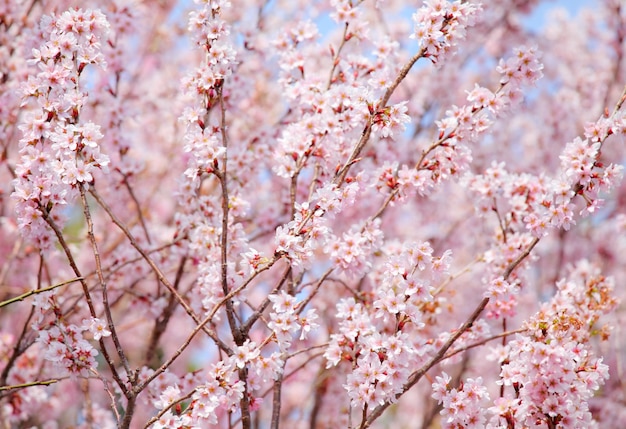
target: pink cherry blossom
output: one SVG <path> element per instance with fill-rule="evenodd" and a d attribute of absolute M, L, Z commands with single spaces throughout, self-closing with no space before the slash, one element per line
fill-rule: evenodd
<path fill-rule="evenodd" d="M 619 287 L 626 275 L 626 187 L 622 184 L 626 129 L 624 63 L 625 9 L 619 0 L 588 2 L 426 0 L 412 4 L 399 0 L 260 1 L 198 0 L 191 2 L 118 0 L 56 1 L 0 1 L 0 417 L 5 427 L 78 428 L 403 428 L 619 428 L 626 417 L 622 387 L 624 288 Z"/>

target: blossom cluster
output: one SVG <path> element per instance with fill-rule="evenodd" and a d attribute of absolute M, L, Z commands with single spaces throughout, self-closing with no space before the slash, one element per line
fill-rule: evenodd
<path fill-rule="evenodd" d="M 587 402 L 608 378 L 608 366 L 592 352 L 589 342 L 590 336 L 607 334 L 606 327 L 599 326 L 600 317 L 612 310 L 617 303 L 611 295 L 613 281 L 602 276 L 597 268 L 586 261 L 580 261 L 571 271 L 568 277 L 558 282 L 556 295 L 532 318 L 527 323 L 528 333 L 517 334 L 515 339 L 508 343 L 499 360 L 502 366 L 501 383 L 513 389 L 497 402 L 493 409 L 496 413 L 493 423 L 515 422 L 524 425 L 543 423 L 548 427 L 580 428 L 595 427 Z"/>
<path fill-rule="evenodd" d="M 522 88 L 533 85 L 542 77 L 543 66 L 539 60 L 539 54 L 536 47 L 522 47 L 514 48 L 514 55 L 505 61 L 501 59 L 497 71 L 501 74 L 500 87 L 494 92 L 475 83 L 473 90 L 467 92 L 466 105 L 453 107 L 445 112 L 445 118 L 436 121 L 438 129 L 438 139 L 429 146 L 414 169 L 402 165 L 397 174 L 397 183 L 403 195 L 411 195 L 415 193 L 422 195 L 429 195 L 443 182 L 454 177 L 459 177 L 468 170 L 472 161 L 471 144 L 475 142 L 493 126 L 495 120 L 503 116 L 521 102 Z"/>
<path fill-rule="evenodd" d="M 172 406 L 182 400 L 181 387 L 187 387 L 196 380 L 181 380 L 179 384 L 176 376 L 172 374 L 163 376 L 153 389 L 158 398 L 152 402 L 156 408 L 165 411 L 161 416 L 151 427 L 156 428 L 170 428 L 184 426 L 200 427 L 217 423 L 217 409 L 233 410 L 244 392 L 244 385 L 237 377 L 236 373 L 231 365 L 217 365 L 208 370 L 203 384 L 194 388 L 191 397 L 192 401 L 185 411 L 173 409 L 169 410 Z M 151 372 L 147 371 L 143 373 L 146 377 Z"/>
<path fill-rule="evenodd" d="M 419 367 L 433 350 L 433 346 L 426 339 L 427 313 L 435 311 L 440 303 L 434 296 L 437 286 L 428 279 L 443 279 L 448 272 L 451 259 L 449 252 L 441 256 L 434 256 L 432 247 L 427 241 L 406 246 L 391 246 L 385 249 L 387 256 L 385 263 L 379 267 L 380 271 L 376 277 L 379 284 L 376 298 L 371 301 L 358 302 L 352 297 L 342 301 L 337 306 L 337 316 L 340 320 L 338 333 L 331 335 L 331 344 L 325 354 L 329 367 L 345 362 L 351 363 L 352 371 L 347 374 L 345 387 L 355 408 L 373 407 L 395 401 L 396 395 L 402 392 L 405 383 L 413 368 Z"/>
<path fill-rule="evenodd" d="M 106 169 L 109 163 L 108 156 L 100 152 L 99 142 L 103 136 L 99 126 L 90 121 L 81 122 L 80 113 L 86 101 L 86 96 L 80 83 L 81 76 L 88 65 L 105 66 L 104 58 L 100 51 L 102 42 L 106 40 L 109 25 L 104 15 L 99 11 L 72 9 L 57 16 L 52 15 L 42 19 L 39 27 L 42 42 L 38 48 L 33 48 L 29 63 L 37 67 L 38 73 L 30 76 L 23 86 L 23 106 L 33 106 L 26 114 L 20 129 L 23 135 L 20 141 L 20 161 L 16 167 L 13 198 L 17 201 L 17 214 L 20 229 L 44 250 L 53 243 L 45 220 L 48 216 L 57 219 L 62 216 L 58 207 L 69 203 L 77 197 L 79 186 L 88 186 L 93 180 L 93 172 L 98 169 Z"/>
<path fill-rule="evenodd" d="M 554 177 L 537 177 L 527 174 L 517 174 L 506 171 L 504 163 L 494 164 L 481 175 L 475 175 L 468 178 L 467 184 L 477 197 L 477 207 L 483 213 L 498 211 L 509 229 L 515 229 L 521 232 L 520 223 L 535 237 L 546 236 L 549 228 L 561 228 L 568 230 L 575 222 L 575 197 L 580 196 L 584 201 L 584 207 L 580 210 L 579 215 L 586 216 L 594 212 L 602 205 L 603 201 L 601 193 L 609 191 L 618 183 L 622 175 L 623 166 L 616 164 L 603 165 L 599 160 L 600 140 L 593 143 L 578 137 L 568 143 L 560 157 L 562 170 Z M 588 128 L 594 128 L 591 123 Z M 606 139 L 606 132 L 602 139 Z M 604 119 L 599 120 L 604 123 Z"/>
<path fill-rule="evenodd" d="M 442 428 L 485 428 L 486 417 L 483 411 L 485 404 L 490 398 L 487 389 L 484 385 L 481 376 L 475 379 L 469 378 L 463 381 L 459 388 L 450 388 L 451 378 L 447 373 L 442 373 L 433 384 L 433 398 L 437 400 L 442 406 L 441 416 L 445 419 Z"/>
<path fill-rule="evenodd" d="M 295 217 L 283 226 L 277 227 L 274 240 L 275 244 L 274 253 L 285 256 L 297 267 L 310 267 L 315 251 L 321 249 L 335 260 L 339 269 L 349 271 L 350 266 L 355 268 L 361 265 L 359 256 L 367 255 L 367 250 L 375 246 L 377 234 L 375 223 L 358 228 L 343 235 L 343 240 L 338 239 L 328 225 L 328 220 L 339 213 L 353 202 L 361 186 L 358 180 L 354 180 L 342 188 L 338 188 L 335 184 L 331 183 L 316 190 L 310 201 L 294 204 Z"/>
<path fill-rule="evenodd" d="M 220 198 L 213 195 L 203 195 L 202 188 L 204 183 L 227 168 L 226 142 L 215 117 L 226 97 L 225 80 L 231 76 L 236 65 L 236 53 L 229 38 L 230 27 L 220 16 L 231 4 L 227 1 L 208 1 L 190 14 L 188 28 L 202 55 L 201 65 L 190 72 L 183 80 L 184 96 L 190 101 L 179 120 L 184 126 L 184 151 L 189 154 L 187 158 L 187 167 L 182 178 L 179 195 L 179 203 L 186 209 L 177 213 L 178 234 L 190 236 L 189 248 L 197 251 L 201 263 L 199 269 L 203 274 L 200 279 L 198 293 L 203 295 L 196 302 L 208 312 L 224 293 L 221 285 L 218 265 L 221 234 L 225 234 L 217 208 L 221 205 Z M 245 200 L 239 200 L 241 205 L 237 204 L 236 195 L 231 195 L 229 202 L 232 210 L 228 220 L 231 229 L 231 241 L 236 242 L 234 226 L 230 225 L 232 216 L 245 214 L 246 208 Z"/>
<path fill-rule="evenodd" d="M 455 47 L 466 37 L 466 28 L 473 25 L 481 9 L 480 4 L 462 1 L 432 0 L 425 3 L 413 16 L 415 30 L 412 36 L 418 40 L 427 57 L 435 64 L 441 61 L 447 56 L 454 54 Z"/>
<path fill-rule="evenodd" d="M 415 351 L 412 339 L 405 333 L 399 331 L 394 334 L 382 334 L 377 331 L 375 322 L 367 313 L 361 303 L 357 303 L 352 297 L 338 304 L 338 317 L 342 318 L 339 334 L 332 334 L 331 345 L 325 354 L 329 367 L 336 365 L 343 361 L 350 363 L 354 366 L 353 370 L 348 372 L 344 386 L 350 398 L 352 406 L 358 409 L 363 409 L 369 406 L 374 407 L 388 401 L 393 401 L 397 393 L 401 392 L 404 383 L 410 371 L 412 364 L 419 360 L 414 357 Z"/>
<path fill-rule="evenodd" d="M 315 321 L 318 317 L 314 309 L 309 309 L 302 315 L 300 310 L 301 306 L 294 296 L 288 294 L 283 291 L 278 294 L 269 296 L 273 310 L 270 314 L 271 321 L 267 325 L 272 331 L 281 350 L 286 351 L 290 346 L 293 340 L 293 336 L 299 331 L 301 332 L 299 339 L 304 340 L 311 331 L 319 326 Z"/>
<path fill-rule="evenodd" d="M 37 341 L 46 360 L 51 362 L 63 372 L 75 377 L 80 376 L 88 377 L 98 366 L 96 359 L 99 353 L 83 336 L 83 331 L 90 331 L 96 341 L 104 337 L 110 336 L 110 332 L 101 320 L 94 318 L 84 320 L 81 326 L 65 323 L 61 317 L 56 317 L 50 322 L 46 322 L 46 316 L 50 312 L 56 316 L 63 312 L 54 294 L 40 294 L 34 302 L 36 315 L 32 328 L 38 332 Z"/>
<path fill-rule="evenodd" d="M 198 371 L 181 378 L 170 372 L 164 372 L 158 375 L 149 389 L 147 401 L 160 411 L 159 417 L 151 427 L 157 429 L 185 426 L 200 427 L 218 424 L 218 416 L 235 412 L 243 395 L 250 396 L 250 407 L 257 410 L 263 400 L 260 386 L 264 383 L 277 379 L 283 371 L 283 363 L 278 352 L 266 357 L 261 355 L 259 345 L 253 342 L 247 341 L 235 350 L 233 355 L 203 371 Z M 247 388 L 239 376 L 239 370 L 247 367 L 250 382 Z M 154 375 L 154 371 L 144 367 L 140 378 L 144 380 Z M 183 409 L 181 403 L 187 399 L 191 401 Z"/>

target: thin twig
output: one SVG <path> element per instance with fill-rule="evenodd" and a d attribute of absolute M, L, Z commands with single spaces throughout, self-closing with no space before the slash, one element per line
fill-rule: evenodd
<path fill-rule="evenodd" d="M 51 380 L 37 381 L 36 381 L 20 384 L 4 386 L 0 386 L 0 391 L 6 391 L 18 389 L 22 389 L 31 387 L 36 386 L 41 386 L 50 385 L 56 383 L 60 381 L 59 379 L 49 379 Z"/>
<path fill-rule="evenodd" d="M 347 35 L 349 26 L 349 22 L 345 22 L 344 30 L 342 36 L 340 44 L 332 60 L 332 65 L 327 85 L 326 89 L 329 90 L 333 82 L 334 73 L 339 62 L 341 52 L 347 41 Z M 331 48 L 332 51 L 332 45 Z"/>
<path fill-rule="evenodd" d="M 186 394 L 174 400 L 169 406 L 165 407 L 157 413 L 157 415 L 153 417 L 144 425 L 144 429 L 146 429 L 156 422 L 164 415 L 173 407 L 178 404 L 192 397 L 197 390 L 195 387 L 193 390 Z"/>
<path fill-rule="evenodd" d="M 526 332 L 528 330 L 525 328 L 521 328 L 515 330 L 503 332 L 489 337 L 471 344 L 453 350 L 448 353 L 444 356 L 442 360 L 447 359 L 457 354 L 473 348 L 481 346 L 493 340 L 500 338 L 505 338 L 510 335 L 518 333 Z"/>
<path fill-rule="evenodd" d="M 122 181 L 128 191 L 131 198 L 135 206 L 141 226 L 144 232 L 148 244 L 151 244 L 151 238 L 141 209 L 141 205 L 138 200 L 128 180 L 128 176 L 124 174 Z"/>
<path fill-rule="evenodd" d="M 50 291 L 63 286 L 79 281 L 84 280 L 84 277 L 78 277 L 59 283 L 43 288 L 39 289 L 35 289 L 22 294 L 18 296 L 2 302 L 0 302 L 0 308 L 25 299 L 33 295 L 34 295 Z"/>
<path fill-rule="evenodd" d="M 240 328 L 242 334 L 247 336 L 250 330 L 265 310 L 270 304 L 270 297 L 280 291 L 285 283 L 289 275 L 293 268 L 289 265 L 277 285 L 268 295 L 264 300 L 253 313 Z"/>

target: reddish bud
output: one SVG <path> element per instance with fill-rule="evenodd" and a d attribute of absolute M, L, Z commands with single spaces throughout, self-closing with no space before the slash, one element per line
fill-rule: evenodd
<path fill-rule="evenodd" d="M 405 326 L 406 326 L 406 322 L 405 320 L 401 320 L 398 324 L 398 331 L 402 331 Z"/>

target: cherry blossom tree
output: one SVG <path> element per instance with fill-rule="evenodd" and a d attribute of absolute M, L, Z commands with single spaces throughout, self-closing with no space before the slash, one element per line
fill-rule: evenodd
<path fill-rule="evenodd" d="M 456 1 L 450 0 L 247 0 L 141 1 L 1 0 L 0 5 L 0 416 L 1 428 L 507 428 L 579 428 L 622 427 L 626 419 L 624 308 L 620 306 L 626 277 L 626 189 L 621 180 L 626 154 L 626 8 L 620 0 L 592 1 L 575 14 L 531 0 Z"/>

